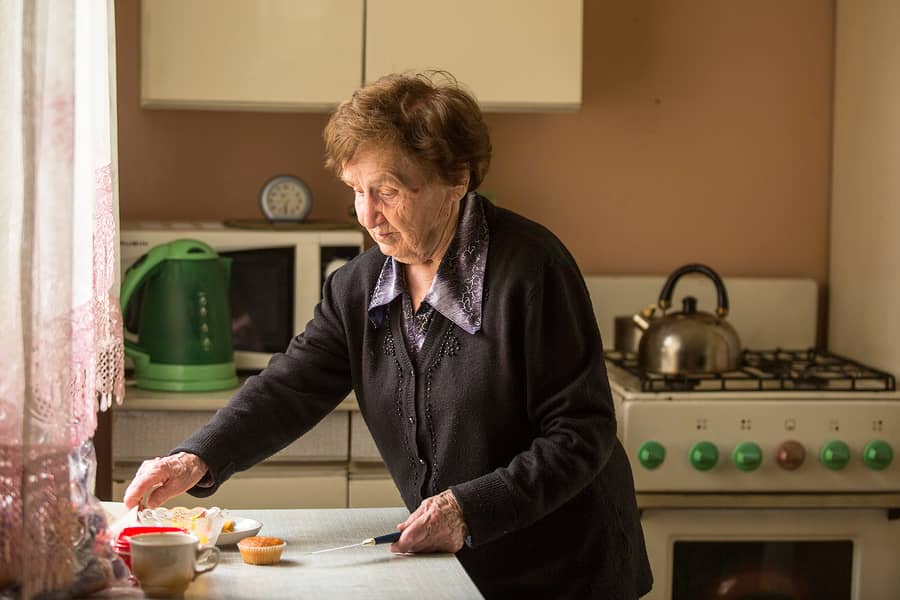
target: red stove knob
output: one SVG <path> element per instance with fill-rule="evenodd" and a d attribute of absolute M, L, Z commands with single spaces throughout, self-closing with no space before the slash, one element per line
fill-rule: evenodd
<path fill-rule="evenodd" d="M 781 443 L 776 450 L 775 459 L 778 465 L 785 470 L 792 471 L 798 469 L 803 463 L 806 456 L 806 452 L 804 446 L 799 442 L 793 440 L 789 440 Z"/>

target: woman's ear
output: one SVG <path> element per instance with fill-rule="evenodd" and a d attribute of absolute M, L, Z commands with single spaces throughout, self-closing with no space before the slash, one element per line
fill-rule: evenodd
<path fill-rule="evenodd" d="M 470 173 L 467 169 L 463 174 L 460 180 L 454 187 L 454 195 L 460 199 L 464 197 L 468 191 L 468 189 L 470 178 Z"/>

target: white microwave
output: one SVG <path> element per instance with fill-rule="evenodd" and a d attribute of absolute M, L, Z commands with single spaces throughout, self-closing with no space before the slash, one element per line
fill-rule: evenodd
<path fill-rule="evenodd" d="M 228 226 L 220 222 L 148 222 L 123 223 L 120 235 L 120 254 L 123 280 L 128 268 L 152 248 L 179 239 L 194 239 L 208 244 L 220 255 L 231 259 L 229 301 L 232 313 L 232 336 L 235 366 L 239 373 L 256 372 L 264 368 L 273 353 L 285 351 L 292 337 L 303 331 L 319 301 L 326 276 L 362 252 L 364 237 L 361 231 L 349 225 L 342 227 L 317 228 L 313 225 L 303 225 L 290 229 L 281 227 L 248 229 Z M 140 308 L 140 289 L 137 289 L 125 315 L 126 335 L 137 330 L 137 315 Z"/>

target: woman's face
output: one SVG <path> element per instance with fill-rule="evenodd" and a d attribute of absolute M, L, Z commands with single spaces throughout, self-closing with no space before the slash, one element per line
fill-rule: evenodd
<path fill-rule="evenodd" d="M 358 152 L 352 161 L 345 166 L 340 178 L 354 190 L 357 218 L 378 245 L 382 253 L 406 264 L 422 264 L 432 260 L 439 261 L 451 240 L 457 224 L 459 202 L 466 192 L 469 179 L 458 185 L 447 185 L 440 181 L 430 181 L 417 166 L 396 151 L 370 149 Z"/>

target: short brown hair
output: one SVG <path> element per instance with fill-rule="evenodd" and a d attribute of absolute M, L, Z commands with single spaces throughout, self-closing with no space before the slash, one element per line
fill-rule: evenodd
<path fill-rule="evenodd" d="M 324 132 L 326 151 L 325 166 L 340 175 L 342 170 L 362 147 L 395 148 L 426 171 L 429 176 L 436 176 L 447 184 L 459 183 L 463 172 L 469 172 L 469 191 L 477 189 L 488 170 L 491 156 L 491 145 L 488 130 L 475 98 L 462 88 L 452 75 L 443 70 L 414 74 L 391 74 L 357 90 L 348 101 L 342 102 L 331 116 Z"/>

